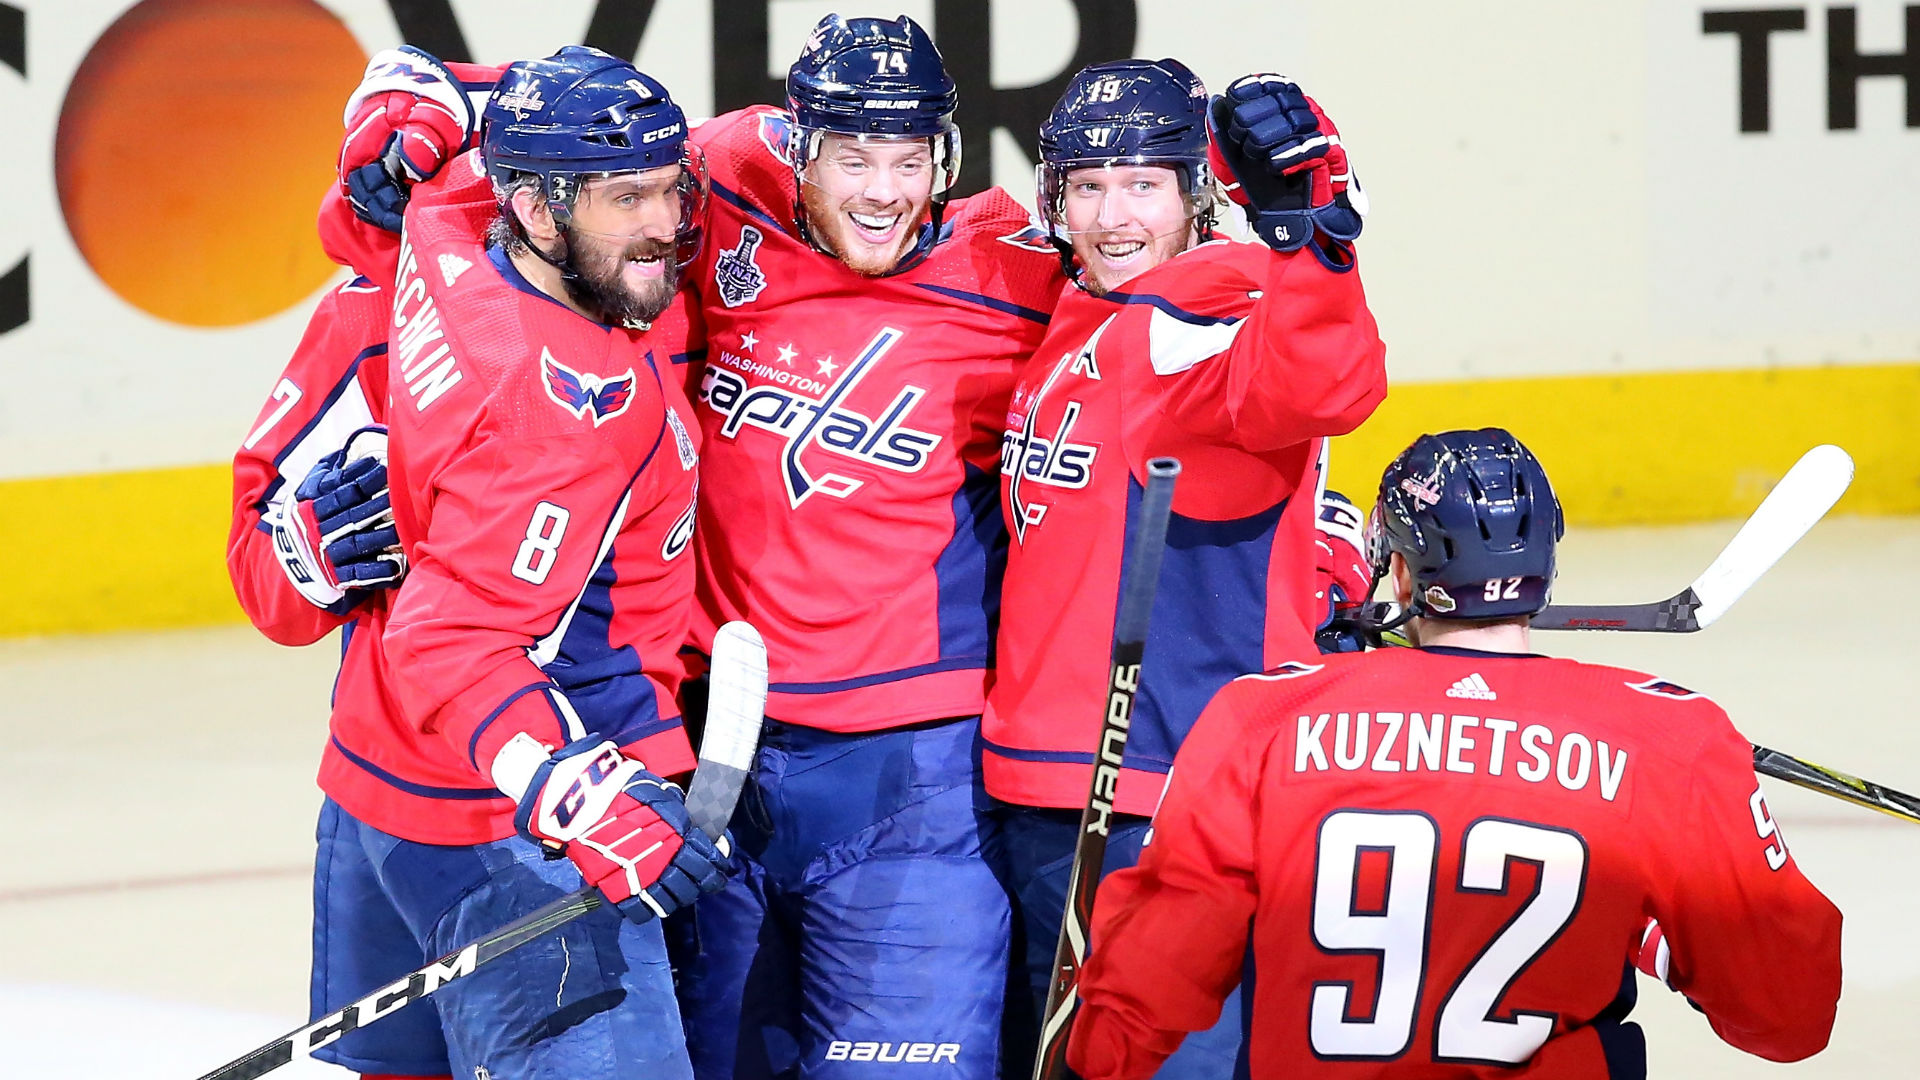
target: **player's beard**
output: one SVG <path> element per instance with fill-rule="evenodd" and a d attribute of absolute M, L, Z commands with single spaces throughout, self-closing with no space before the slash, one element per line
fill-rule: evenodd
<path fill-rule="evenodd" d="M 815 241 L 857 274 L 874 278 L 893 271 L 918 239 L 928 214 L 927 205 L 900 211 L 901 221 L 895 227 L 899 235 L 890 245 L 882 249 L 858 240 L 855 226 L 847 216 L 852 212 L 884 214 L 892 207 L 874 209 L 856 202 L 833 204 L 828 192 L 816 184 L 802 181 L 800 188 L 808 228 Z"/>
<path fill-rule="evenodd" d="M 642 239 L 624 242 L 611 242 L 573 228 L 565 234 L 566 250 L 561 262 L 566 273 L 564 281 L 570 296 L 582 307 L 600 314 L 601 321 L 616 327 L 636 322 L 651 323 L 671 305 L 679 282 L 679 274 L 675 264 L 676 246 L 673 242 Z M 623 272 L 629 260 L 656 258 L 662 261 L 665 271 L 636 290 L 627 284 Z"/>
<path fill-rule="evenodd" d="M 1187 250 L 1195 240 L 1191 226 L 1184 225 L 1176 232 L 1153 237 L 1142 230 L 1127 230 L 1121 233 L 1085 233 L 1074 236 L 1073 245 L 1083 271 L 1079 284 L 1093 296 L 1102 296 Z M 1101 244 L 1111 246 L 1137 243 L 1145 245 L 1120 266 L 1109 266 L 1101 253 Z"/>

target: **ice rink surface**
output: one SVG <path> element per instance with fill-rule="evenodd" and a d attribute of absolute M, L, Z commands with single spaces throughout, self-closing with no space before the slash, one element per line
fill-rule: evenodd
<path fill-rule="evenodd" d="M 300 650 L 275 647 L 244 626 L 170 633 L 0 642 L 0 693 L 7 737 L 0 746 L 0 816 L 12 833 L 0 874 L 0 1076 L 54 1080 L 188 1080 L 302 1022 L 306 1006 L 310 860 L 318 793 L 313 784 L 337 642 Z M 1697 635 L 1539 634 L 1540 651 L 1643 668 L 1715 696 L 1753 741 L 1912 792 L 1920 792 L 1920 726 L 1913 713 L 1920 672 L 1903 612 L 1920 590 L 1920 519 L 1839 519 L 1822 524 L 1718 624 Z M 1647 1029 L 1654 1077 L 1896 1077 L 1920 1072 L 1920 827 L 1767 780 L 1769 800 L 1803 869 L 1845 913 L 1845 990 L 1831 1047 L 1810 1061 L 1786 1067 L 1745 1056 L 1717 1042 L 1701 1016 L 1646 979 L 1634 1017 Z M 1687 584 L 1734 532 L 1734 522 L 1676 528 L 1577 531 L 1564 543 L 1558 598 L 1568 602 L 1637 602 L 1665 597 Z M 347 1077 L 345 1071 L 303 1061 L 275 1077 Z"/>

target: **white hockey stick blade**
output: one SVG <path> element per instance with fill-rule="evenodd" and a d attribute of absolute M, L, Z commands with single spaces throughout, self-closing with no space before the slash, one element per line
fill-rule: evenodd
<path fill-rule="evenodd" d="M 711 658 L 708 712 L 700 750 L 700 775 L 727 780 L 709 789 L 725 801 L 725 815 L 718 814 L 720 807 L 707 807 L 698 786 L 687 795 L 688 812 L 697 820 L 715 820 L 718 827 L 710 831 L 710 837 L 717 840 L 751 771 L 762 728 L 768 680 L 765 644 L 757 630 L 745 621 L 733 621 L 722 626 L 716 634 Z"/>
<path fill-rule="evenodd" d="M 1786 474 L 1713 561 L 1690 586 L 1672 597 L 1651 603 L 1620 605 L 1551 605 L 1532 620 L 1534 630 L 1599 630 L 1690 633 L 1705 628 L 1729 610 L 1842 496 L 1852 480 L 1853 465 L 1849 456 L 1837 446 L 1823 444 L 1807 452 Z"/>
<path fill-rule="evenodd" d="M 1700 602 L 1694 617 L 1701 628 L 1711 625 L 1748 591 L 1790 549 L 1833 507 L 1851 484 L 1855 465 L 1843 448 L 1824 443 L 1806 452 L 1777 484 L 1714 561 L 1690 587 Z"/>

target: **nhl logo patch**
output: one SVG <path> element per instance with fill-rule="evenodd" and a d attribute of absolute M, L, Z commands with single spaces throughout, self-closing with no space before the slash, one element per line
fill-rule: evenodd
<path fill-rule="evenodd" d="M 763 234 L 753 225 L 743 225 L 737 245 L 720 253 L 716 260 L 714 274 L 715 283 L 724 305 L 729 308 L 735 308 L 755 300 L 766 287 L 766 276 L 756 262 L 757 251 L 764 238 Z"/>
<path fill-rule="evenodd" d="M 697 463 L 698 457 L 696 449 L 687 429 L 676 412 L 670 406 L 666 412 L 666 418 L 673 435 L 680 462 L 684 471 L 691 471 Z"/>
<path fill-rule="evenodd" d="M 632 403 L 635 377 L 631 368 L 617 376 L 603 377 L 576 371 L 558 361 L 543 347 L 541 362 L 544 388 L 549 398 L 575 417 L 582 419 L 591 417 L 596 427 L 626 411 Z"/>

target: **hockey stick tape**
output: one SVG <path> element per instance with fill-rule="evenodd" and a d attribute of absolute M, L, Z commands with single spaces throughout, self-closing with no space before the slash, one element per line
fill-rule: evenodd
<path fill-rule="evenodd" d="M 1829 511 L 1849 487 L 1855 469 L 1851 457 L 1838 446 L 1823 443 L 1810 450 L 1790 469 L 1692 587 L 1700 602 L 1695 617 L 1702 628 L 1722 615 Z"/>
<path fill-rule="evenodd" d="M 767 694 L 768 670 L 765 645 L 758 631 L 745 621 L 733 621 L 722 626 L 716 634 L 711 659 L 708 715 L 700 753 L 701 759 L 743 770 L 751 769 L 760 731 Z"/>

